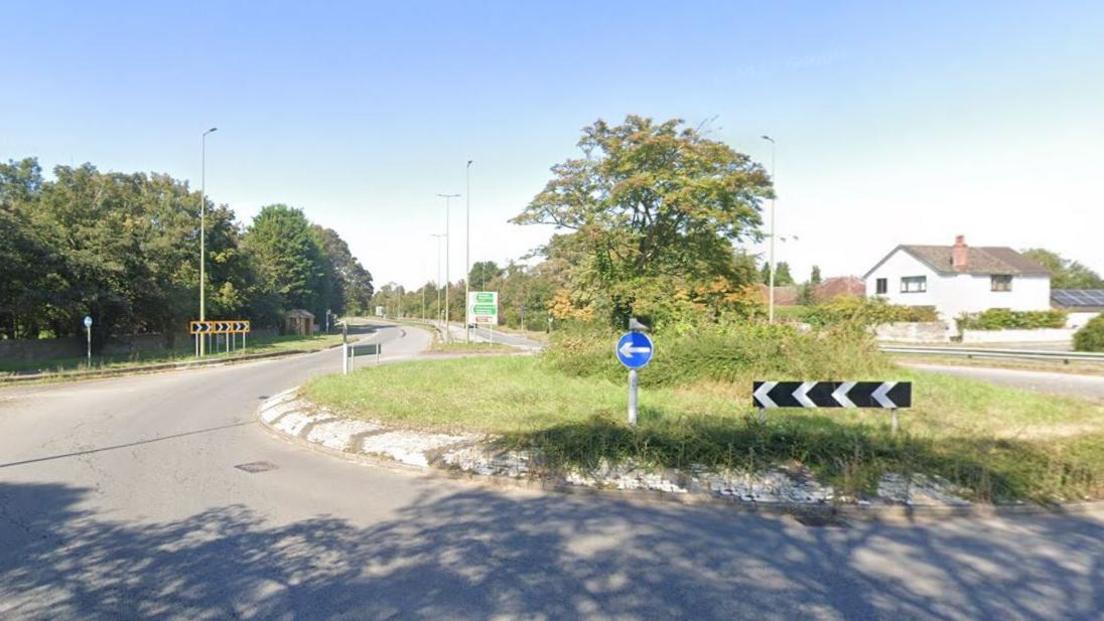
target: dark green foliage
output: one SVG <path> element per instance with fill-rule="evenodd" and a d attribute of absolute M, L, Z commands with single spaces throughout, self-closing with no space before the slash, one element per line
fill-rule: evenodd
<path fill-rule="evenodd" d="M 503 271 L 494 261 L 477 261 L 472 265 L 468 276 L 471 290 L 491 290 L 487 287 L 494 279 L 498 278 L 502 275 Z"/>
<path fill-rule="evenodd" d="M 1104 288 L 1104 280 L 1098 273 L 1076 261 L 1065 259 L 1055 252 L 1039 248 L 1024 251 L 1023 254 L 1041 264 L 1051 272 L 1051 289 L 1099 289 Z"/>
<path fill-rule="evenodd" d="M 1006 309 L 990 309 L 980 313 L 964 315 L 957 320 L 959 329 L 984 330 L 1056 328 L 1061 328 L 1066 325 L 1067 313 L 1060 310 L 1032 311 L 1014 311 Z"/>
<path fill-rule="evenodd" d="M 1104 352 L 1104 315 L 1100 315 L 1090 320 L 1087 324 L 1077 331 L 1074 337 L 1074 347 L 1076 351 L 1095 352 Z"/>
<path fill-rule="evenodd" d="M 705 325 L 695 332 L 683 335 L 668 333 L 656 337 L 655 359 L 640 376 L 641 385 L 679 385 L 705 380 L 735 383 L 761 379 L 830 380 L 841 377 L 869 377 L 887 368 L 887 363 L 868 333 L 848 326 L 805 332 L 785 324 L 747 323 Z M 612 344 L 616 342 L 617 333 L 594 327 L 579 326 L 558 332 L 542 360 L 554 369 L 567 375 L 604 377 L 613 381 L 622 381 L 625 371 L 612 354 Z"/>
<path fill-rule="evenodd" d="M 374 289 L 371 275 L 352 254 L 347 244 L 336 231 L 316 225 L 312 225 L 312 232 L 326 262 L 325 270 L 330 284 L 322 296 L 326 301 L 327 307 L 335 314 L 363 315 L 368 314 Z"/>
<path fill-rule="evenodd" d="M 801 319 L 815 326 L 825 326 L 846 324 L 856 326 L 873 326 L 899 322 L 930 322 L 938 320 L 938 315 L 934 308 L 929 306 L 909 306 L 893 305 L 877 298 L 840 297 L 830 302 L 809 307 L 803 311 Z"/>
<path fill-rule="evenodd" d="M 790 268 L 787 262 L 783 261 L 775 264 L 775 271 L 774 286 L 786 286 L 795 284 Z M 770 284 L 770 267 L 769 262 L 765 262 L 762 267 L 760 274 L 762 284 Z"/>
<path fill-rule="evenodd" d="M 198 314 L 200 204 L 198 193 L 190 191 L 185 183 L 162 174 L 101 173 L 92 165 L 55 167 L 53 181 L 44 181 L 36 159 L 0 164 L 0 338 L 63 337 L 83 333 L 82 316 L 93 316 L 93 348 L 97 351 L 110 336 L 141 333 L 162 333 L 169 345 Z M 344 254 L 332 260 L 327 249 L 348 250 L 332 230 L 310 242 L 312 266 L 305 275 L 297 272 L 292 277 L 305 287 L 296 288 L 271 276 L 272 252 L 251 253 L 242 245 L 241 230 L 228 206 L 206 205 L 206 310 L 208 318 L 249 318 L 258 327 L 275 323 L 288 302 L 312 302 L 312 310 L 333 302 L 340 306 L 344 282 L 337 267 L 348 262 Z M 370 292 L 370 276 L 364 271 L 357 281 Z M 303 235 L 296 235 L 291 243 L 302 243 Z M 284 286 L 296 294 L 287 298 Z"/>

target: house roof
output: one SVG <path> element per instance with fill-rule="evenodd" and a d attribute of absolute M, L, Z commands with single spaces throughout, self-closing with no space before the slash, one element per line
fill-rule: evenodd
<path fill-rule="evenodd" d="M 813 294 L 814 299 L 821 301 L 830 300 L 842 296 L 850 296 L 861 297 L 865 296 L 865 282 L 861 279 L 854 276 L 843 276 L 839 277 L 830 277 L 814 287 Z"/>
<path fill-rule="evenodd" d="M 285 317 L 292 318 L 305 318 L 314 319 L 314 314 L 304 309 L 292 309 L 285 312 Z"/>
<path fill-rule="evenodd" d="M 963 273 L 977 275 L 987 275 L 994 274 L 1020 276 L 1049 276 L 1050 272 L 1042 265 L 1009 247 L 967 247 L 968 254 L 966 270 L 954 270 L 952 256 L 953 246 L 929 245 L 900 245 L 888 254 L 864 275 L 864 280 L 898 250 L 905 251 L 938 273 L 948 275 Z"/>

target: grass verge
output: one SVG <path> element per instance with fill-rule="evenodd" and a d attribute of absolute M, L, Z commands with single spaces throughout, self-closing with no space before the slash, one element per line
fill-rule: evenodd
<path fill-rule="evenodd" d="M 314 378 L 306 387 L 307 397 L 346 416 L 377 420 L 401 427 L 448 431 L 475 430 L 497 434 L 502 448 L 539 449 L 550 468 L 592 468 L 603 460 L 618 462 L 629 459 L 652 466 L 682 468 L 696 466 L 756 471 L 775 464 L 801 463 L 846 494 L 870 493 L 883 473 L 922 473 L 944 477 L 978 501 L 1031 500 L 1041 502 L 1104 497 L 1104 407 L 1083 401 L 1047 396 L 937 374 L 899 369 L 883 379 L 914 380 L 914 408 L 901 413 L 902 433 L 891 434 L 886 412 L 868 410 L 770 411 L 765 425 L 757 422 L 750 407 L 750 382 L 703 381 L 681 386 L 660 386 L 641 389 L 640 423 L 633 429 L 625 424 L 626 385 L 596 376 L 571 376 L 554 370 L 535 357 L 489 357 L 457 360 L 421 361 L 363 369 L 351 375 Z"/>

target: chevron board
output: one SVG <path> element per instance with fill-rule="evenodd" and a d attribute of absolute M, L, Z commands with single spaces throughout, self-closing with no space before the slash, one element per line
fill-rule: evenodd
<path fill-rule="evenodd" d="M 756 381 L 753 385 L 753 406 L 760 409 L 779 408 L 837 408 L 841 407 L 894 409 L 911 407 L 912 395 L 911 382 L 801 382 L 779 381 Z"/>
<path fill-rule="evenodd" d="M 217 334 L 240 333 L 247 333 L 251 331 L 250 320 L 215 320 L 213 321 L 191 321 L 189 325 L 189 334 Z"/>

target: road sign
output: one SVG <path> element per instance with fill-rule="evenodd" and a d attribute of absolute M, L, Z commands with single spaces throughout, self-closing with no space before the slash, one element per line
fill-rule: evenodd
<path fill-rule="evenodd" d="M 756 408 L 764 409 L 783 408 L 868 408 L 895 409 L 911 407 L 912 382 L 798 382 L 756 381 L 753 385 L 753 403 Z"/>
<path fill-rule="evenodd" d="M 469 292 L 467 301 L 469 321 L 476 323 L 489 323 L 494 325 L 498 325 L 498 292 L 473 291 Z"/>
<path fill-rule="evenodd" d="M 220 320 L 216 321 L 190 321 L 189 334 L 232 334 L 247 333 L 251 331 L 251 324 L 249 320 Z"/>
<path fill-rule="evenodd" d="M 375 343 L 353 343 L 348 346 L 349 355 L 354 357 L 360 355 L 379 355 L 382 349 L 380 345 Z"/>
<path fill-rule="evenodd" d="M 624 366 L 630 369 L 641 369 L 649 363 L 654 353 L 654 347 L 652 341 L 645 333 L 633 331 L 625 334 L 619 339 L 616 349 L 617 358 Z"/>
<path fill-rule="evenodd" d="M 83 320 L 83 324 L 85 327 L 87 329 L 91 327 L 93 323 L 91 316 L 85 316 Z"/>

